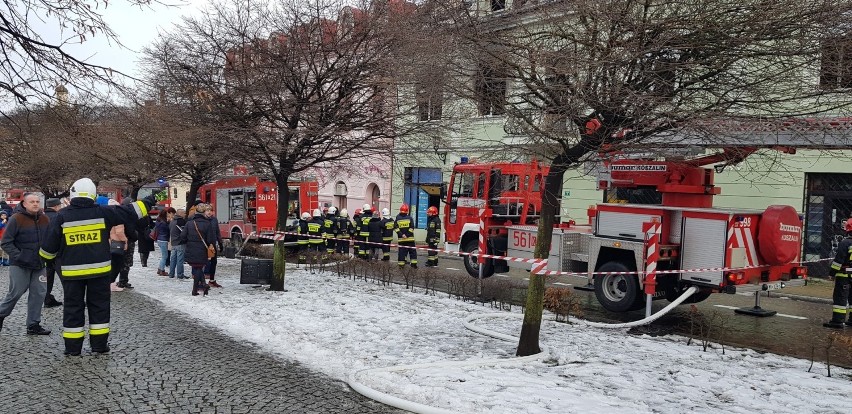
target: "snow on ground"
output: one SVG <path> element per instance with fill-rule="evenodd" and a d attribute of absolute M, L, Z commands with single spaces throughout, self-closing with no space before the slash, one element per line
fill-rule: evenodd
<path fill-rule="evenodd" d="M 810 361 L 728 347 L 724 356 L 718 348 L 703 352 L 700 344 L 687 345 L 684 336 L 653 337 L 629 335 L 625 329 L 613 330 L 546 322 L 542 328 L 542 343 L 549 355 L 538 362 L 485 367 L 435 368 L 389 373 L 367 373 L 358 377 L 366 385 L 398 397 L 446 409 L 469 413 L 641 413 L 648 412 L 671 413 L 834 413 L 847 412 L 852 403 L 852 371 L 834 368 L 830 379 L 823 364 L 817 364 L 813 373 L 807 373 Z M 468 316 L 495 312 L 491 307 L 457 301 L 442 295 L 424 295 L 422 289 L 413 293 L 399 286 L 383 287 L 370 282 L 340 278 L 331 273 L 314 274 L 301 270 L 287 270 L 286 292 L 271 292 L 248 285 L 239 285 L 239 260 L 220 258 L 217 280 L 226 287 L 212 290 L 209 297 L 191 297 L 191 283 L 154 275 L 155 268 L 132 267 L 131 279 L 135 293 L 145 294 L 176 310 L 221 330 L 236 339 L 256 344 L 266 351 L 344 381 L 356 370 L 418 363 L 513 357 L 516 343 L 490 338 L 465 329 L 463 323 Z M 477 325 L 512 335 L 519 335 L 520 319 L 491 319 L 478 320 Z"/>

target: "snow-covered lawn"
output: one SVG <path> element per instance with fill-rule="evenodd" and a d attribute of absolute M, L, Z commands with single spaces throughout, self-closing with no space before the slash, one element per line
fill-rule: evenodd
<path fill-rule="evenodd" d="M 614 330 L 547 322 L 542 329 L 542 343 L 549 353 L 537 362 L 499 366 L 435 368 L 389 373 L 366 373 L 358 377 L 362 383 L 388 394 L 445 409 L 468 413 L 630 413 L 651 412 L 674 413 L 848 413 L 852 404 L 852 371 L 832 368 L 833 378 L 827 377 L 824 364 L 817 364 L 813 373 L 807 372 L 810 361 L 728 347 L 724 356 L 718 348 L 703 353 L 700 344 L 686 345 L 686 338 L 627 335 L 626 329 Z M 489 307 L 449 299 L 444 295 L 426 296 L 421 289 L 413 293 L 399 286 L 384 287 L 368 282 L 344 279 L 330 273 L 313 275 L 301 270 L 288 270 L 285 292 L 272 292 L 239 283 L 239 260 L 220 259 L 217 279 L 225 286 L 206 297 L 190 295 L 191 283 L 153 275 L 155 269 L 134 266 L 130 277 L 136 292 L 116 294 L 145 294 L 162 302 L 165 306 L 198 319 L 241 341 L 254 343 L 273 354 L 344 381 L 356 370 L 428 362 L 513 358 L 516 343 L 490 338 L 464 328 L 464 320 L 472 315 L 496 312 Z M 477 325 L 516 336 L 520 330 L 519 318 L 491 318 L 478 321 Z"/>

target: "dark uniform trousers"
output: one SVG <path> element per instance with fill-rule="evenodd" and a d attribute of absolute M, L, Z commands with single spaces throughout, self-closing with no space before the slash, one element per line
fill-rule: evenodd
<path fill-rule="evenodd" d="M 399 266 L 404 266 L 406 263 L 406 258 L 410 256 L 410 264 L 416 267 L 417 263 L 417 252 L 414 241 L 398 241 L 399 246 L 398 255 L 398 262 Z"/>
<path fill-rule="evenodd" d="M 427 266 L 434 267 L 438 265 L 438 253 L 436 250 L 438 247 L 438 242 L 434 240 L 427 241 L 429 249 L 427 259 Z"/>
<path fill-rule="evenodd" d="M 88 306 L 89 326 L 89 339 L 92 351 L 97 352 L 106 351 L 108 342 L 110 314 L 110 277 L 106 275 L 100 277 L 78 280 L 61 280 L 64 291 L 63 335 L 66 353 L 80 353 L 84 342 L 85 311 Z"/>

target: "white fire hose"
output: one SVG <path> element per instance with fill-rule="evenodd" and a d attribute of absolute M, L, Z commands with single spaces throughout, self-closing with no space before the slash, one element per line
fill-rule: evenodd
<path fill-rule="evenodd" d="M 346 383 L 357 392 L 373 400 L 401 409 L 420 414 L 456 414 L 456 411 L 439 408 L 407 400 L 371 388 L 356 380 L 360 375 L 373 372 L 392 372 L 427 368 L 448 367 L 484 366 L 504 365 L 531 362 L 542 358 L 548 355 L 547 349 L 542 346 L 542 351 L 534 355 L 504 359 L 492 359 L 465 361 L 448 361 L 375 368 L 361 370 L 351 373 Z M 697 287 L 690 287 L 677 299 L 656 313 L 643 319 L 631 322 L 614 324 L 580 321 L 583 325 L 599 328 L 628 328 L 648 324 L 663 316 L 679 305 L 697 291 Z M 511 342 L 517 342 L 520 338 L 510 335 L 493 331 L 474 325 L 473 322 L 479 319 L 497 317 L 517 319 L 523 318 L 524 314 L 500 313 L 487 313 L 468 317 L 464 323 L 465 328 L 487 336 Z"/>

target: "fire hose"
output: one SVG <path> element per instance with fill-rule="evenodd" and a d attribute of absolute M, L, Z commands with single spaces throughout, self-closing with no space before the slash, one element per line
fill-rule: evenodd
<path fill-rule="evenodd" d="M 505 359 L 490 359 L 466 361 L 448 361 L 364 369 L 350 374 L 347 383 L 357 392 L 373 400 L 398 408 L 420 414 L 451 414 L 457 412 L 450 410 L 431 406 L 397 397 L 370 387 L 358 381 L 358 377 L 369 373 L 386 372 L 393 372 L 431 368 L 440 368 L 505 365 L 532 362 L 543 358 L 548 355 L 547 348 L 542 346 L 541 352 L 528 356 Z M 690 287 L 677 299 L 656 313 L 643 319 L 631 322 L 612 324 L 582 321 L 582 325 L 599 328 L 628 328 L 648 324 L 663 316 L 682 303 L 697 291 L 697 287 Z M 523 318 L 524 314 L 502 313 L 487 313 L 468 317 L 464 323 L 465 328 L 474 332 L 498 339 L 510 342 L 517 342 L 520 338 L 494 331 L 474 325 L 474 321 L 481 319 L 498 317 L 516 319 Z"/>

